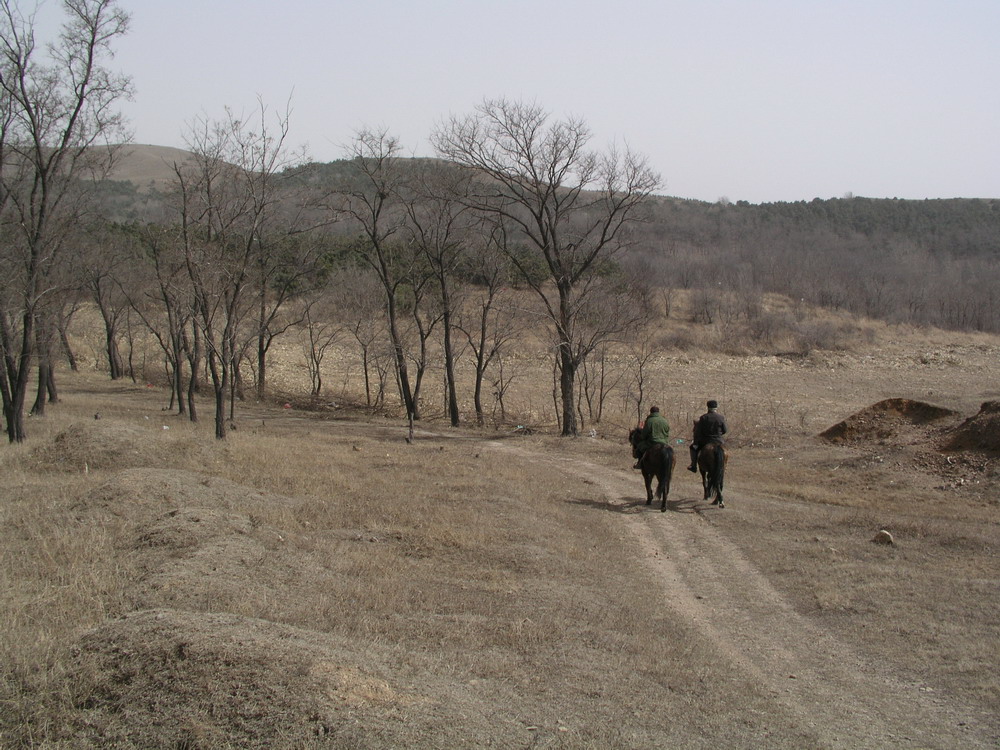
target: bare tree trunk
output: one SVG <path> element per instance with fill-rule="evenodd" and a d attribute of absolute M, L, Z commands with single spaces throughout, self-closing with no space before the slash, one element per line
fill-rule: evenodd
<path fill-rule="evenodd" d="M 362 346 L 362 357 L 363 373 L 365 385 L 366 405 L 370 408 L 372 405 L 372 400 L 369 363 L 369 355 L 367 346 Z"/>
<path fill-rule="evenodd" d="M 124 374 L 124 367 L 118 341 L 118 321 L 114 311 L 105 310 L 102 306 L 101 311 L 105 327 L 105 345 L 109 366 L 109 375 L 112 380 L 120 379 Z"/>
<path fill-rule="evenodd" d="M 54 325 L 49 316 L 45 315 L 40 319 L 36 329 L 36 345 L 38 356 L 38 366 L 36 399 L 29 413 L 35 416 L 44 416 L 46 401 L 54 404 L 57 400 L 57 395 L 52 365 L 52 345 L 55 334 Z"/>
<path fill-rule="evenodd" d="M 268 348 L 265 334 L 262 330 L 257 337 L 257 370 L 256 393 L 258 399 L 263 400 L 266 394 L 267 353 Z"/>
<path fill-rule="evenodd" d="M 136 370 L 134 360 L 136 339 L 135 338 L 135 332 L 133 326 L 131 311 L 126 311 L 126 339 L 128 343 L 127 372 L 133 383 L 137 382 Z"/>
<path fill-rule="evenodd" d="M 415 419 L 419 419 L 419 411 L 411 387 L 405 353 L 396 319 L 395 302 L 390 294 L 388 303 L 389 311 L 389 328 L 392 341 L 398 381 L 401 394 L 408 417 L 411 416 Z"/>
<path fill-rule="evenodd" d="M 47 388 L 47 383 L 50 370 L 50 366 L 47 360 L 44 356 L 39 356 L 38 375 L 36 395 L 34 403 L 29 412 L 32 416 L 44 416 Z"/>
<path fill-rule="evenodd" d="M 484 381 L 484 377 L 482 371 L 477 371 L 475 376 L 474 395 L 474 405 L 477 425 L 481 426 L 485 423 L 484 418 L 484 413 L 482 401 L 482 386 Z"/>
<path fill-rule="evenodd" d="M 562 408 L 562 423 L 561 436 L 577 436 L 578 428 L 575 398 L 575 376 L 577 365 L 568 345 L 561 343 L 559 354 L 559 378 Z"/>
<path fill-rule="evenodd" d="M 54 374 L 55 369 L 51 364 L 49 365 L 45 384 L 49 403 L 58 403 L 59 401 L 57 388 Z"/>
<path fill-rule="evenodd" d="M 227 359 L 225 353 L 221 356 L 210 352 L 208 359 L 208 363 L 212 377 L 215 406 L 215 437 L 220 440 L 226 438 L 226 396 L 229 380 Z"/>
<path fill-rule="evenodd" d="M 447 382 L 448 398 L 448 410 L 451 425 L 455 427 L 459 426 L 460 420 L 455 377 L 455 360 L 452 342 L 452 335 L 451 312 L 449 308 L 450 303 L 446 301 L 443 321 L 444 331 L 445 369 Z"/>
<path fill-rule="evenodd" d="M 68 336 L 68 328 L 70 320 L 70 316 L 63 318 L 61 315 L 58 326 L 59 337 L 62 351 L 66 357 L 71 370 L 75 372 L 79 371 L 78 363 L 69 341 Z"/>
<path fill-rule="evenodd" d="M 201 366 L 202 350 L 201 338 L 199 330 L 196 325 L 193 328 L 193 346 L 189 355 L 190 376 L 188 381 L 187 390 L 187 406 L 190 422 L 198 422 L 196 402 L 195 397 L 198 390 L 198 374 Z"/>
<path fill-rule="evenodd" d="M 33 358 L 32 345 L 33 337 L 32 328 L 33 324 L 32 315 L 26 313 L 23 317 L 23 325 L 19 354 L 15 354 L 11 344 L 13 337 L 6 319 L 3 325 L 3 346 L 5 365 L 4 377 L 0 379 L 2 385 L 3 407 L 8 438 L 11 443 L 22 442 L 26 439 L 25 418 L 24 409 L 29 377 Z"/>

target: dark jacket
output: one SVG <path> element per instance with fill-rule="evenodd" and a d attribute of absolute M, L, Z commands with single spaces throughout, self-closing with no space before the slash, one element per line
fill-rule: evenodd
<path fill-rule="evenodd" d="M 727 427 L 725 419 L 723 415 L 714 411 L 711 411 L 701 416 L 695 425 L 693 440 L 694 444 L 701 446 L 710 443 L 716 443 L 721 444 L 725 441 L 723 436 L 727 433 Z"/>

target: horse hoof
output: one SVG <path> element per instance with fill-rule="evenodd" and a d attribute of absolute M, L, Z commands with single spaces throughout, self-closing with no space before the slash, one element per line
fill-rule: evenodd
<path fill-rule="evenodd" d="M 721 509 L 725 508 L 725 506 L 724 502 L 720 501 L 717 503 L 719 508 Z"/>

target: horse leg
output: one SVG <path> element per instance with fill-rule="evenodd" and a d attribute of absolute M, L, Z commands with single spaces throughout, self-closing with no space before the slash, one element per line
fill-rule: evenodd
<path fill-rule="evenodd" d="M 723 499 L 721 479 L 717 476 L 716 476 L 713 482 L 712 491 L 715 496 L 715 499 L 712 504 L 717 505 L 721 508 L 725 507 Z"/>
<path fill-rule="evenodd" d="M 721 508 L 725 507 L 723 496 L 723 490 L 725 469 L 727 458 L 725 454 L 724 449 L 720 446 L 717 450 L 716 462 L 714 474 L 714 490 L 716 497 L 715 503 Z"/>
<path fill-rule="evenodd" d="M 721 478 L 717 478 L 714 489 L 715 495 L 715 500 L 713 504 L 718 505 L 719 508 L 724 508 L 725 506 L 723 498 L 722 485 Z"/>
<path fill-rule="evenodd" d="M 658 490 L 661 497 L 661 512 L 665 512 L 667 508 L 667 498 L 669 493 L 672 474 L 674 468 L 675 458 L 672 451 L 664 457 L 664 467 L 660 479 Z"/>
<path fill-rule="evenodd" d="M 666 511 L 666 498 L 668 490 L 665 480 L 662 474 L 658 477 L 658 481 L 656 493 L 656 497 L 661 499 L 661 511 Z"/>
<path fill-rule="evenodd" d="M 650 473 L 643 466 L 643 477 L 647 496 L 646 505 L 651 505 L 653 497 L 652 483 L 653 475 Z"/>

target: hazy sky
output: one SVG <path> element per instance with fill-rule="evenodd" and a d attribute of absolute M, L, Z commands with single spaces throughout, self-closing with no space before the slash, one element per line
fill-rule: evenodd
<path fill-rule="evenodd" d="M 184 127 L 196 117 L 220 118 L 226 105 L 238 112 L 253 113 L 259 97 L 276 112 L 291 98 L 291 141 L 322 162 L 342 157 L 353 134 L 362 126 L 386 127 L 413 155 L 429 155 L 428 135 L 443 117 L 470 113 L 482 99 L 502 97 L 537 103 L 557 117 L 580 116 L 591 126 L 595 149 L 619 142 L 645 154 L 663 178 L 663 194 L 706 200 L 790 201 L 853 195 L 898 198 L 1000 197 L 1000 0 L 493 0 L 281 0 L 120 0 L 132 16 L 131 32 L 118 43 L 114 65 L 133 77 L 136 99 L 125 107 L 138 143 L 183 146 Z"/>

